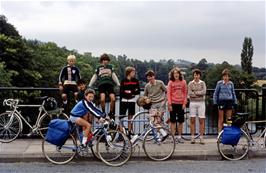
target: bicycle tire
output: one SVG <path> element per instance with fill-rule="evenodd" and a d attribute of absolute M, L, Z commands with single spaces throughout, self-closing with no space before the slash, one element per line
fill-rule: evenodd
<path fill-rule="evenodd" d="M 66 119 L 67 121 L 68 117 L 65 113 L 61 112 L 54 112 L 52 113 L 46 113 L 42 115 L 39 121 L 38 126 L 38 132 L 42 138 L 45 138 L 45 136 L 47 132 L 48 128 L 48 126 L 51 120 L 56 119 Z"/>
<path fill-rule="evenodd" d="M 166 128 L 162 127 L 157 127 L 153 129 L 151 129 L 146 133 L 143 143 L 143 148 L 146 155 L 151 159 L 155 161 L 162 161 L 166 160 L 171 157 L 175 150 L 175 139 L 174 137 Z M 163 135 L 161 131 L 161 128 L 165 132 L 167 133 L 167 137 L 164 139 L 163 140 Z M 153 136 L 152 140 L 149 140 L 148 135 L 151 134 L 152 132 Z"/>
<path fill-rule="evenodd" d="M 70 135 L 70 138 L 66 141 L 64 145 L 60 147 L 50 143 L 43 139 L 42 144 L 42 151 L 46 159 L 53 163 L 53 164 L 57 164 L 60 165 L 68 163 L 74 158 L 77 153 L 78 147 L 77 148 L 77 143 L 73 135 Z"/>
<path fill-rule="evenodd" d="M 223 129 L 219 134 L 217 140 L 217 144 L 218 150 L 222 157 L 222 158 L 233 161 L 237 160 L 241 160 L 242 159 L 248 154 L 249 148 L 249 138 L 245 131 L 241 129 L 241 136 L 237 145 L 232 145 L 222 144 L 222 139 Z"/>
<path fill-rule="evenodd" d="M 131 143 L 127 136 L 121 132 L 115 130 L 111 130 L 106 133 L 107 134 L 102 134 L 99 138 L 97 142 L 97 151 L 98 155 L 103 162 L 108 165 L 113 167 L 120 166 L 124 164 L 128 161 L 131 156 L 132 152 L 132 148 Z M 110 135 L 111 139 L 107 139 L 108 135 Z"/>
<path fill-rule="evenodd" d="M 5 112 L 1 114 L 0 115 L 0 142 L 7 143 L 14 141 L 18 136 L 22 130 L 22 122 L 18 115 L 14 113 L 15 114 L 11 115 L 12 112 Z M 10 121 L 12 117 L 12 122 L 10 122 Z"/>

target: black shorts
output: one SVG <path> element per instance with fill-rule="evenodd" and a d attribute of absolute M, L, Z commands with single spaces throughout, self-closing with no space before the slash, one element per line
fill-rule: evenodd
<path fill-rule="evenodd" d="M 184 122 L 184 110 L 182 108 L 182 104 L 172 104 L 172 111 L 170 113 L 170 122 L 175 123 L 177 122 L 182 123 Z"/>
<path fill-rule="evenodd" d="M 120 102 L 120 115 L 126 115 L 127 109 L 128 111 L 128 115 L 134 115 L 135 113 L 135 102 Z"/>
<path fill-rule="evenodd" d="M 102 84 L 101 86 L 100 84 L 98 88 L 99 94 L 104 93 L 107 95 L 114 94 L 115 94 L 114 91 L 114 86 L 111 84 Z"/>
<path fill-rule="evenodd" d="M 222 110 L 233 109 L 234 107 L 234 101 L 232 100 L 225 100 L 221 101 L 218 101 L 218 109 Z"/>
<path fill-rule="evenodd" d="M 78 92 L 78 90 L 77 85 L 63 85 L 63 94 L 69 94 L 71 92 L 76 93 L 74 92 Z"/>

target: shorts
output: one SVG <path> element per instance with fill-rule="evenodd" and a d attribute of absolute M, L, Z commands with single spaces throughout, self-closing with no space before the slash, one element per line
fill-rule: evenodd
<path fill-rule="evenodd" d="M 98 88 L 99 94 L 104 93 L 107 95 L 114 94 L 115 94 L 114 90 L 114 86 L 111 84 L 102 84 L 101 86 L 100 84 Z"/>
<path fill-rule="evenodd" d="M 135 113 L 135 102 L 120 102 L 120 115 L 126 115 L 127 109 L 128 111 L 128 115 L 134 115 Z"/>
<path fill-rule="evenodd" d="M 161 101 L 163 102 L 153 103 L 151 105 L 151 109 L 155 109 L 162 113 L 164 113 L 166 110 L 166 106 L 165 101 Z"/>
<path fill-rule="evenodd" d="M 69 120 L 73 123 L 74 123 L 79 119 L 82 117 L 78 117 L 70 115 L 70 116 Z"/>
<path fill-rule="evenodd" d="M 233 109 L 234 109 L 234 105 L 235 105 L 233 101 L 234 100 L 221 100 L 223 101 L 218 101 L 218 109 L 223 110 L 225 110 L 230 109 L 228 110 Z"/>
<path fill-rule="evenodd" d="M 197 114 L 199 118 L 205 118 L 205 108 L 206 110 L 205 106 L 205 102 L 200 101 L 198 102 L 190 102 L 189 106 L 190 116 L 191 117 L 196 117 Z"/>
<path fill-rule="evenodd" d="M 71 92 L 76 93 L 74 92 L 78 92 L 78 90 L 77 85 L 63 85 L 63 94 L 69 94 Z"/>
<path fill-rule="evenodd" d="M 184 111 L 182 107 L 184 105 L 180 104 L 172 104 L 172 111 L 170 113 L 170 122 L 175 123 L 177 122 L 182 123 L 184 122 Z"/>

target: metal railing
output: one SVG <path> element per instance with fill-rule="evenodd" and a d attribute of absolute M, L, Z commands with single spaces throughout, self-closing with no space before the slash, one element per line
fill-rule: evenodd
<path fill-rule="evenodd" d="M 262 120 L 266 119 L 265 108 L 266 110 L 266 88 L 262 88 L 262 95 L 259 95 L 258 91 L 253 89 L 235 89 L 238 101 L 238 105 L 237 112 L 249 112 L 251 120 Z M 0 87 L 0 113 L 4 112 L 6 109 L 2 104 L 3 100 L 7 98 L 18 98 L 23 100 L 25 104 L 35 103 L 34 97 L 46 96 L 45 95 L 54 97 L 60 104 L 61 100 L 58 88 L 30 88 L 8 87 Z M 217 131 L 218 117 L 217 108 L 213 106 L 213 102 L 212 98 L 214 89 L 208 89 L 206 96 L 206 128 L 205 130 L 207 135 L 216 135 Z M 34 122 L 36 113 L 34 112 L 39 110 L 33 110 L 25 109 L 23 113 L 30 122 Z M 187 124 L 184 124 L 184 133 L 190 134 L 190 129 Z M 117 96 L 116 107 L 116 114 L 119 114 L 119 96 Z M 136 105 L 136 111 L 139 111 L 143 109 Z M 24 129 L 23 133 L 27 135 L 27 129 Z M 107 103 L 106 112 L 109 108 Z M 166 116 L 169 116 L 169 113 L 167 111 Z"/>

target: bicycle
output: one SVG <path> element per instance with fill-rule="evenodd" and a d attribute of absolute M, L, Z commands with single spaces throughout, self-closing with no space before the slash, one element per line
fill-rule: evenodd
<path fill-rule="evenodd" d="M 120 166 L 124 164 L 128 161 L 131 156 L 132 152 L 132 147 L 130 142 L 126 135 L 121 132 L 114 130 L 109 130 L 109 121 L 101 122 L 97 128 L 96 126 L 93 133 L 93 137 L 88 143 L 85 148 L 81 146 L 82 140 L 79 130 L 79 126 L 75 124 L 72 124 L 71 133 L 69 139 L 61 146 L 57 146 L 48 142 L 43 138 L 42 145 L 42 151 L 45 157 L 51 162 L 55 164 L 65 164 L 71 161 L 77 154 L 80 156 L 84 156 L 88 155 L 90 149 L 94 156 L 102 161 L 106 164 L 110 166 Z M 96 144 L 96 150 L 93 148 Z"/>
<path fill-rule="evenodd" d="M 162 126 L 153 124 L 153 123 L 148 115 L 147 117 L 149 121 L 149 122 L 148 126 L 147 123 L 145 127 L 143 130 L 140 134 L 135 134 L 132 138 L 131 140 L 132 144 L 133 149 L 134 147 L 139 146 L 139 142 L 143 140 L 142 146 L 145 153 L 150 159 L 157 161 L 162 161 L 167 159 L 171 157 L 174 152 L 175 148 L 175 139 L 173 135 L 169 132 L 169 130 Z M 132 118 L 132 120 L 124 120 L 125 116 L 123 114 L 122 116 L 118 116 L 119 120 L 119 126 L 120 130 L 122 128 L 123 133 L 128 134 L 128 133 L 125 126 L 125 122 L 129 123 L 130 122 L 134 124 L 139 122 L 144 124 L 148 120 L 146 119 L 143 120 L 139 119 L 137 120 Z"/>
<path fill-rule="evenodd" d="M 233 125 L 235 124 L 240 127 L 241 127 L 240 132 L 241 135 L 239 140 L 237 144 L 233 145 L 223 144 L 222 141 L 224 130 L 221 131 L 218 136 L 217 141 L 217 145 L 219 152 L 223 158 L 227 159 L 228 160 L 239 160 L 244 158 L 252 147 L 256 149 L 262 148 L 265 149 L 266 147 L 266 127 L 264 124 L 264 128 L 259 135 L 256 140 L 253 138 L 248 127 L 249 122 L 250 123 L 262 123 L 266 124 L 266 120 L 258 121 L 247 121 L 248 115 L 250 114 L 246 113 L 237 113 L 234 119 L 233 120 Z"/>
<path fill-rule="evenodd" d="M 9 106 L 11 110 L 8 110 L 0 115 L 0 142 L 7 143 L 11 142 L 16 139 L 23 129 L 23 123 L 24 121 L 26 125 L 30 127 L 31 131 L 27 136 L 31 136 L 34 133 L 40 134 L 41 137 L 44 138 L 47 131 L 49 122 L 53 119 L 57 118 L 64 119 L 68 119 L 68 116 L 62 112 L 64 110 L 62 109 L 58 109 L 49 111 L 44 107 L 51 101 L 56 101 L 51 97 L 46 96 L 44 97 L 39 98 L 42 102 L 42 104 L 38 105 L 23 105 L 18 103 L 23 101 L 22 100 L 16 99 L 6 99 L 3 101 L 3 105 Z M 19 108 L 24 108 L 27 107 L 34 108 L 39 108 L 39 112 L 36 120 L 34 125 L 32 125 L 24 118 L 19 110 Z"/>

